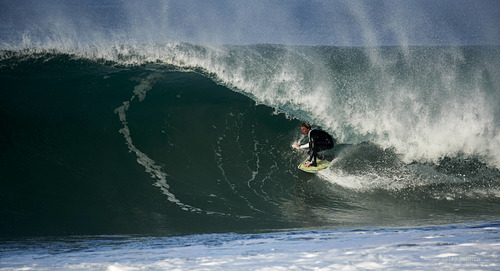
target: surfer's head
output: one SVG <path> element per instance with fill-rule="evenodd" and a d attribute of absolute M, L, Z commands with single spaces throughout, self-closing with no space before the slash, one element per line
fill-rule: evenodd
<path fill-rule="evenodd" d="M 303 122 L 301 126 L 301 130 L 304 135 L 307 135 L 311 129 L 311 125 L 307 122 Z"/>

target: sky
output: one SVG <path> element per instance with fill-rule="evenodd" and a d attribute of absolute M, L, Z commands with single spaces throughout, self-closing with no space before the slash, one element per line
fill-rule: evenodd
<path fill-rule="evenodd" d="M 77 44 L 111 42 L 185 42 L 219 44 L 257 44 L 261 43 L 307 45 L 362 46 L 397 45 L 500 45 L 500 1 L 478 0 L 363 0 L 356 1 L 282 0 L 217 0 L 211 1 L 197 0 L 173 1 L 147 0 L 143 1 L 93 0 L 66 1 L 62 0 L 0 0 L 0 44 L 19 42 L 26 39 L 42 43 L 50 41 L 70 40 Z"/>

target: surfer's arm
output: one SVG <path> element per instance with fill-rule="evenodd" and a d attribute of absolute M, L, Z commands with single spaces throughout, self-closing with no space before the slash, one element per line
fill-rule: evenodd
<path fill-rule="evenodd" d="M 303 145 L 299 145 L 296 141 L 293 146 L 294 148 L 299 149 L 305 149 L 309 148 L 309 144 L 308 143 Z"/>

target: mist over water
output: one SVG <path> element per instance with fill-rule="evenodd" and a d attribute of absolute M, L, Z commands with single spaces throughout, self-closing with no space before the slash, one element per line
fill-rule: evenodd
<path fill-rule="evenodd" d="M 288 1 L 284 3 L 280 1 L 218 1 L 214 2 L 192 1 L 185 3 L 177 1 L 150 1 L 138 3 L 131 1 L 102 1 L 88 0 L 72 2 L 54 0 L 41 2 L 21 0 L 14 3 L 5 0 L 0 3 L 3 11 L 0 17 L 1 41 L 5 44 L 44 47 L 79 47 L 88 45 L 111 44 L 186 42 L 208 44 L 264 44 L 359 46 L 383 46 L 388 45 L 404 47 L 418 45 L 498 45 L 500 41 L 498 26 L 500 10 L 497 1 L 441 1 L 437 4 L 433 1 Z"/>

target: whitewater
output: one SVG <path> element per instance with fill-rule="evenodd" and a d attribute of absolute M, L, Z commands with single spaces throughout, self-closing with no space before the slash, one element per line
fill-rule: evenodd
<path fill-rule="evenodd" d="M 479 269 L 490 270 L 498 268 L 498 224 L 465 224 L 442 227 L 406 228 L 394 228 L 390 229 L 370 228 L 346 230 L 298 231 L 282 233 L 250 234 L 241 235 L 232 233 L 183 236 L 178 237 L 103 236 L 81 237 L 69 237 L 62 240 L 51 238 L 37 238 L 25 240 L 22 246 L 11 243 L 2 246 L 11 253 L 2 260 L 1 270 L 141 270 L 145 269 L 162 270 L 336 270 L 422 270 L 458 270 Z M 36 263 L 25 265 L 26 257 L 32 257 Z M 50 248 L 42 248 L 46 244 Z"/>
<path fill-rule="evenodd" d="M 147 5 L 112 0 L 106 4 L 90 0 L 72 4 L 59 1 L 1 3 L 0 28 L 0 236 L 0 270 L 227 270 L 361 270 L 388 269 L 433 270 L 496 269 L 500 263 L 498 239 L 500 198 L 500 53 L 498 29 L 498 5 L 486 0 L 475 6 L 460 0 L 452 5 L 419 1 L 404 6 L 398 2 L 291 2 L 284 6 L 274 2 L 201 3 L 182 4 L 169 1 L 152 1 Z M 307 155 L 289 146 L 302 139 L 299 126 L 303 120 L 330 133 L 338 143 L 328 155 L 334 158 L 327 169 L 315 175 L 298 171 L 297 166 Z"/>

